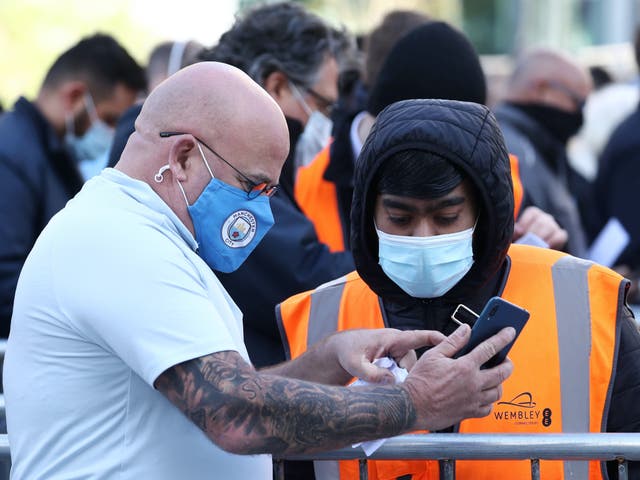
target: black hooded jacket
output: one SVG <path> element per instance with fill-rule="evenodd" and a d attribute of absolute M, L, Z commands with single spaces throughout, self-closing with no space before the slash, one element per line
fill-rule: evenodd
<path fill-rule="evenodd" d="M 471 103 L 434 100 L 412 100 L 393 104 L 384 110 L 365 143 L 356 169 L 351 226 L 351 246 L 358 273 L 367 284 L 382 300 L 386 325 L 401 329 L 436 329 L 448 335 L 458 326 L 449 317 L 460 302 L 475 311 L 480 311 L 490 297 L 501 293 L 508 273 L 510 262 L 507 253 L 513 235 L 513 196 L 508 156 L 500 130 L 493 116 L 486 107 Z M 455 287 L 441 297 L 432 299 L 420 299 L 409 296 L 387 277 L 378 263 L 378 240 L 373 221 L 376 192 L 372 184 L 381 165 L 394 153 L 407 149 L 420 150 L 441 156 L 464 171 L 475 185 L 479 206 L 479 217 L 473 239 L 474 263 L 471 269 Z M 607 431 L 631 432 L 640 431 L 640 385 L 638 372 L 640 368 L 640 336 L 632 314 L 626 309 L 627 317 L 623 319 L 619 342 L 617 367 L 607 422 Z M 640 478 L 638 462 L 630 462 L 630 478 Z M 468 122 L 474 116 L 478 121 Z"/>
<path fill-rule="evenodd" d="M 411 100 L 412 108 L 406 108 L 405 102 L 398 102 L 385 109 L 384 121 L 375 125 L 364 146 L 360 157 L 355 179 L 352 215 L 351 246 L 358 272 L 366 283 L 384 300 L 385 310 L 394 327 L 407 329 L 412 328 L 436 329 L 448 334 L 457 327 L 449 318 L 453 310 L 460 302 L 477 312 L 496 291 L 501 277 L 498 272 L 504 270 L 506 254 L 513 235 L 513 195 L 508 156 L 498 126 L 486 107 L 471 103 L 430 100 L 419 101 Z M 376 192 L 370 189 L 372 181 L 381 165 L 393 154 L 407 149 L 420 150 L 441 156 L 461 169 L 472 180 L 480 200 L 479 217 L 474 236 L 474 264 L 469 272 L 455 287 L 439 299 L 419 299 L 409 296 L 385 275 L 378 263 L 378 239 L 372 222 Z M 477 117 L 480 121 L 469 124 L 469 116 Z M 428 116 L 423 115 L 427 106 L 430 112 Z"/>

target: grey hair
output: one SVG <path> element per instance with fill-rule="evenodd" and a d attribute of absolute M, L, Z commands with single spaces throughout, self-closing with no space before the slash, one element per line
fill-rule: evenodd
<path fill-rule="evenodd" d="M 284 73 L 293 83 L 309 89 L 316 83 L 320 68 L 327 57 L 335 57 L 337 61 L 345 48 L 345 31 L 332 28 L 319 17 L 297 4 L 290 2 L 284 2 L 261 6 L 248 11 L 241 17 L 237 17 L 233 27 L 221 36 L 218 44 L 200 53 L 200 60 L 224 62 L 240 68 L 259 84 L 263 85 L 267 77 L 276 70 Z"/>

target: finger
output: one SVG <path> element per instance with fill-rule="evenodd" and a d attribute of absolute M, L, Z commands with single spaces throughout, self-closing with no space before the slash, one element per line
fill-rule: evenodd
<path fill-rule="evenodd" d="M 479 344 L 479 345 L 466 355 L 474 361 L 479 366 L 484 364 L 515 338 L 515 329 L 511 327 L 506 327 L 496 334 Z"/>
<path fill-rule="evenodd" d="M 529 230 L 532 224 L 541 213 L 544 213 L 540 209 L 534 206 L 530 206 L 525 209 L 518 218 L 517 223 L 521 228 L 525 230 Z"/>
<path fill-rule="evenodd" d="M 400 367 L 405 368 L 408 372 L 412 369 L 415 364 L 417 360 L 417 356 L 415 350 L 411 350 L 405 354 L 402 358 L 395 361 Z"/>
<path fill-rule="evenodd" d="M 433 346 L 442 342 L 446 337 L 441 332 L 433 330 L 412 330 L 410 331 L 398 331 L 388 340 L 390 343 L 387 348 L 389 355 L 396 358 L 404 356 L 408 351 L 427 346 Z"/>
<path fill-rule="evenodd" d="M 498 387 L 513 373 L 513 363 L 507 358 L 504 362 L 497 366 L 487 369 L 481 370 L 480 374 L 481 376 L 481 385 L 483 390 Z"/>
<path fill-rule="evenodd" d="M 463 324 L 430 351 L 431 352 L 438 353 L 444 356 L 451 358 L 463 347 L 468 343 L 471 330 L 467 324 Z"/>
<path fill-rule="evenodd" d="M 480 405 L 489 405 L 494 403 L 498 401 L 501 397 L 501 391 L 502 391 L 500 386 L 496 387 L 484 390 L 479 394 L 478 399 Z"/>
<path fill-rule="evenodd" d="M 566 244 L 568 240 L 568 234 L 566 230 L 560 228 L 552 234 L 547 242 L 551 248 L 558 249 L 563 248 Z"/>
<path fill-rule="evenodd" d="M 395 383 L 395 378 L 389 370 L 377 366 L 363 357 L 363 358 L 359 365 L 354 370 L 356 371 L 349 373 L 358 378 L 370 383 L 379 384 L 391 384 Z"/>

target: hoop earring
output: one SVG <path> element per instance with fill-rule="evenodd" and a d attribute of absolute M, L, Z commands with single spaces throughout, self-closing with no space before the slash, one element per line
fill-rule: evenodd
<path fill-rule="evenodd" d="M 164 172 L 170 169 L 170 167 L 167 163 L 167 165 L 162 166 L 156 174 L 155 173 L 154 179 L 156 183 L 161 183 L 164 179 L 164 175 L 163 177 Z"/>

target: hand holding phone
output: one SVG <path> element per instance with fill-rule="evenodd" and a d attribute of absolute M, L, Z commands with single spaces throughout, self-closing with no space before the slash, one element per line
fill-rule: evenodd
<path fill-rule="evenodd" d="M 459 353 L 458 357 L 468 353 L 478 346 L 481 342 L 494 335 L 504 328 L 511 326 L 517 331 L 514 340 L 483 365 L 482 368 L 490 368 L 502 363 L 521 332 L 530 316 L 529 312 L 518 306 L 499 297 L 492 297 L 487 303 L 479 316 L 473 325 L 469 342 Z"/>

